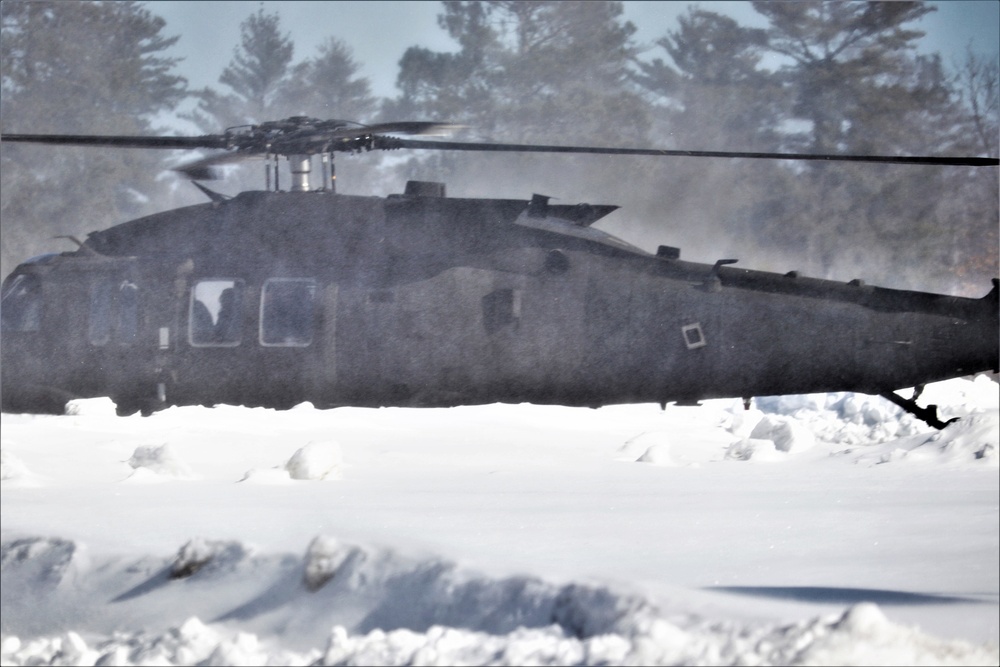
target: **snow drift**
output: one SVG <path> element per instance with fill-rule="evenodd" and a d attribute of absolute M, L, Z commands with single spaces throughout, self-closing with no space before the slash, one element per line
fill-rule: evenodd
<path fill-rule="evenodd" d="M 1000 397 L 995 381 L 983 377 L 928 386 L 923 398 L 957 421 L 937 433 L 880 398 L 843 394 L 758 399 L 749 411 L 737 401 L 710 401 L 700 407 L 617 406 L 595 410 L 525 405 L 422 410 L 344 408 L 319 412 L 306 405 L 287 412 L 231 407 L 170 409 L 150 417 L 117 418 L 106 399 L 73 402 L 63 417 L 3 414 L 0 662 L 11 664 L 997 664 L 1000 533 L 997 502 Z"/>

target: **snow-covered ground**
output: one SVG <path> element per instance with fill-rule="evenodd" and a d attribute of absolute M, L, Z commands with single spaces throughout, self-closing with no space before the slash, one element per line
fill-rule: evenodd
<path fill-rule="evenodd" d="M 447 409 L 314 409 L 306 404 L 288 412 L 232 407 L 169 409 L 154 416 L 119 418 L 107 399 L 72 402 L 65 416 L 2 415 L 2 664 L 1000 664 L 1000 474 L 998 384 L 982 377 L 930 385 L 921 398 L 960 420 L 935 432 L 882 399 L 850 394 L 762 398 L 747 412 L 739 401 L 710 401 L 699 407 L 640 405 L 591 409 L 500 405 Z"/>

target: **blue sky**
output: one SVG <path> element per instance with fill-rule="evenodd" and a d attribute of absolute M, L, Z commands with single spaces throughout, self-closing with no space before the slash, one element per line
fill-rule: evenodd
<path fill-rule="evenodd" d="M 408 47 L 417 45 L 439 51 L 452 50 L 456 46 L 436 22 L 441 2 L 397 1 L 361 2 L 242 0 L 203 0 L 199 2 L 159 0 L 145 3 L 149 10 L 167 20 L 166 34 L 181 36 L 171 54 L 185 58 L 179 69 L 194 88 L 217 84 L 218 77 L 232 58 L 234 48 L 239 42 L 239 24 L 260 6 L 268 13 L 279 12 L 284 30 L 290 34 L 296 46 L 295 60 L 306 59 L 330 35 L 348 44 L 377 96 L 394 96 L 398 60 Z M 921 49 L 941 53 L 947 63 L 960 61 L 969 43 L 976 51 L 995 55 L 1000 49 L 1000 2 L 993 0 L 934 2 L 938 9 L 913 26 L 926 32 Z M 668 31 L 677 28 L 676 19 L 692 4 L 733 16 L 744 25 L 765 25 L 748 2 L 624 2 L 626 17 L 638 27 L 638 42 L 650 46 Z"/>

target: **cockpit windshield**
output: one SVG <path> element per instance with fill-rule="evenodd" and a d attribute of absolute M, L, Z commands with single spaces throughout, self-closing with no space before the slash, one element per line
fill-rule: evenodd
<path fill-rule="evenodd" d="M 9 278 L 4 284 L 0 298 L 0 327 L 4 331 L 39 331 L 41 324 L 41 301 L 42 297 L 41 282 L 38 276 L 31 274 L 19 274 Z"/>

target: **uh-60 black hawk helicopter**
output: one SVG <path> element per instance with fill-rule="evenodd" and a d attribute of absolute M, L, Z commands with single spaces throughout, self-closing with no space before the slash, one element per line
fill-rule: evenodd
<path fill-rule="evenodd" d="M 75 250 L 28 260 L 7 277 L 2 288 L 2 399 L 4 411 L 60 411 L 69 397 L 110 396 L 124 413 L 171 405 L 224 403 L 285 408 L 307 400 L 318 406 L 445 406 L 499 402 L 526 402 L 592 406 L 629 402 L 692 403 L 702 399 L 851 390 L 882 395 L 940 428 L 935 412 L 895 393 L 897 389 L 998 368 L 998 285 L 980 300 L 742 269 L 726 258 L 709 265 L 682 261 L 672 246 L 650 254 L 590 226 L 618 207 L 609 205 L 554 205 L 544 195 L 522 200 L 449 198 L 439 183 L 409 182 L 404 193 L 383 198 L 337 194 L 330 186 L 334 152 L 382 149 L 506 151 L 858 161 L 996 166 L 997 159 L 808 155 L 506 144 L 403 138 L 442 131 L 441 123 L 386 123 L 373 125 L 295 117 L 198 137 L 42 135 L 2 135 L 2 141 L 161 149 L 215 148 L 227 151 L 183 167 L 191 178 L 204 178 L 215 165 L 267 155 L 268 189 L 227 198 L 199 185 L 212 202 L 160 213 L 91 233 Z M 279 191 L 278 156 L 291 165 L 290 192 Z M 322 156 L 323 185 L 310 184 L 314 156 Z"/>

